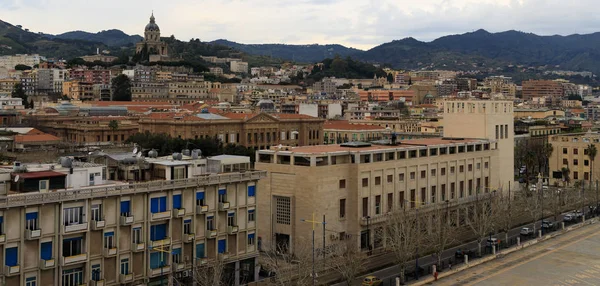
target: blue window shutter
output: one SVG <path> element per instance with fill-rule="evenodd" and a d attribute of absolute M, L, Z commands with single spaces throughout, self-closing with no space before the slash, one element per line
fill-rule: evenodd
<path fill-rule="evenodd" d="M 26 220 L 30 220 L 37 219 L 38 217 L 38 213 L 36 212 L 30 212 L 32 213 L 27 213 L 26 216 Z"/>
<path fill-rule="evenodd" d="M 159 211 L 159 198 L 151 198 L 151 202 L 150 206 L 151 210 L 151 213 L 158 213 Z"/>
<path fill-rule="evenodd" d="M 161 257 L 163 256 L 161 252 L 154 252 L 150 254 L 150 267 L 151 269 L 155 269 L 161 267 L 162 262 L 163 258 Z M 166 263 L 166 262 L 167 261 L 163 262 Z"/>
<path fill-rule="evenodd" d="M 155 241 L 157 240 L 156 237 L 156 225 L 152 225 L 150 228 L 150 237 L 151 241 Z"/>
<path fill-rule="evenodd" d="M 192 220 L 190 219 L 186 219 L 185 218 L 184 223 L 191 223 Z"/>
<path fill-rule="evenodd" d="M 255 234 L 253 232 L 252 234 L 248 234 L 248 239 L 254 239 L 255 238 Z"/>
<path fill-rule="evenodd" d="M 105 237 L 114 236 L 114 232 L 105 232 L 104 235 Z"/>
<path fill-rule="evenodd" d="M 3 218 L 4 217 L 0 216 L 0 224 L 3 223 Z"/>
<path fill-rule="evenodd" d="M 223 240 L 219 240 L 218 243 L 218 253 L 225 253 L 226 251 L 226 241 L 224 238 Z"/>
<path fill-rule="evenodd" d="M 249 215 L 250 214 L 255 212 L 255 211 L 253 208 L 252 210 L 248 210 Z"/>
<path fill-rule="evenodd" d="M 250 197 L 254 197 L 255 195 L 255 190 L 256 186 L 249 186 L 248 189 L 248 196 Z"/>
<path fill-rule="evenodd" d="M 203 243 L 196 245 L 196 257 L 199 258 L 204 258 L 205 256 L 205 248 Z"/>
<path fill-rule="evenodd" d="M 235 213 L 233 212 L 229 212 L 228 215 L 228 217 L 234 217 L 235 215 Z"/>
<path fill-rule="evenodd" d="M 120 205 L 121 209 L 120 212 L 123 213 L 129 213 L 130 211 L 130 201 L 121 201 Z"/>
<path fill-rule="evenodd" d="M 226 193 L 226 189 L 220 189 L 218 192 L 219 195 L 225 195 Z"/>
<path fill-rule="evenodd" d="M 176 209 L 181 209 L 181 201 L 182 195 L 180 194 L 175 194 L 177 195 L 173 195 L 173 208 Z"/>
<path fill-rule="evenodd" d="M 166 224 L 161 224 L 159 225 L 152 225 L 151 228 L 151 234 L 150 232 L 151 240 L 154 241 L 155 241 L 163 239 L 166 237 Z"/>
<path fill-rule="evenodd" d="M 203 192 L 197 192 L 196 195 L 196 200 L 201 200 L 205 198 L 205 193 Z"/>
<path fill-rule="evenodd" d="M 18 264 L 18 248 L 16 247 L 12 247 L 14 248 L 8 248 L 6 249 L 5 260 L 5 265 L 8 266 L 17 266 Z"/>
<path fill-rule="evenodd" d="M 166 197 L 160 197 L 159 200 L 159 212 L 165 212 L 167 210 L 166 205 Z"/>
<path fill-rule="evenodd" d="M 172 254 L 174 255 L 181 254 L 181 248 L 175 248 L 177 249 L 173 249 Z"/>
<path fill-rule="evenodd" d="M 41 243 L 40 258 L 43 260 L 51 260 L 52 258 L 52 242 L 43 242 L 45 243 Z"/>

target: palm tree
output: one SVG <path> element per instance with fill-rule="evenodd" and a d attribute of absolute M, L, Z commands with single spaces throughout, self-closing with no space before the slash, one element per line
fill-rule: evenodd
<path fill-rule="evenodd" d="M 596 146 L 593 144 L 589 144 L 585 151 L 586 151 L 587 154 L 590 160 L 590 175 L 589 179 L 590 183 L 589 186 L 591 190 L 593 179 L 593 166 L 594 160 L 596 156 L 598 151 Z"/>
<path fill-rule="evenodd" d="M 565 185 L 569 185 L 570 181 L 570 169 L 567 167 L 563 167 L 561 170 L 562 175 L 563 179 Z"/>

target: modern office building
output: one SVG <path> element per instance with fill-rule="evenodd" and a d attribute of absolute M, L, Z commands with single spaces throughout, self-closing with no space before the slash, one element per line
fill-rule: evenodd
<path fill-rule="evenodd" d="M 203 267 L 211 261 L 221 261 L 227 285 L 238 285 L 256 281 L 259 269 L 255 267 L 257 258 L 256 219 L 256 182 L 265 176 L 264 172 L 247 170 L 243 173 L 232 171 L 234 166 L 240 167 L 236 160 L 217 160 L 224 165 L 209 176 L 192 176 L 192 164 L 183 160 L 158 158 L 147 161 L 153 165 L 150 181 L 132 184 L 107 180 L 106 166 L 90 163 L 76 163 L 62 157 L 60 164 L 21 166 L 0 170 L 4 196 L 0 196 L 0 250 L 2 265 L 2 285 L 173 285 L 174 280 L 190 286 L 198 271 L 207 271 Z M 138 162 L 132 155 L 130 162 Z"/>

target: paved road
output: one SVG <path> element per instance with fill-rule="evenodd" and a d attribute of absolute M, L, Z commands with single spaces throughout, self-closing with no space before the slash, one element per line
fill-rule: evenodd
<path fill-rule="evenodd" d="M 398 277 L 400 272 L 398 266 L 393 266 L 367 274 L 356 279 L 352 285 L 360 285 L 365 276 L 373 275 L 384 281 L 382 286 L 395 285 L 395 278 Z M 472 241 L 449 249 L 444 252 L 442 256 L 445 263 L 450 259 L 456 263 L 455 254 L 458 249 L 465 251 L 471 250 L 477 253 L 478 245 L 476 241 Z M 509 240 L 516 240 L 517 237 L 521 237 L 521 242 L 523 242 L 536 237 L 534 236 L 524 237 L 519 234 L 522 227 L 530 227 L 534 224 L 530 223 L 523 226 L 514 228 L 508 231 L 508 236 Z M 430 269 L 433 264 L 437 261 L 435 257 L 429 256 L 419 258 L 419 266 L 425 269 Z M 545 218 L 554 222 L 559 228 L 563 216 L 560 214 L 555 222 L 552 217 Z M 492 236 L 504 241 L 506 237 L 504 233 L 500 233 Z M 415 266 L 415 261 L 413 260 L 407 264 L 407 268 L 414 270 Z M 541 222 L 537 220 L 536 225 L 536 230 L 540 230 Z M 342 286 L 347 285 L 344 283 L 333 284 L 336 286 Z M 484 253 L 486 241 L 482 245 L 482 251 Z M 473 259 L 471 256 L 469 259 Z"/>

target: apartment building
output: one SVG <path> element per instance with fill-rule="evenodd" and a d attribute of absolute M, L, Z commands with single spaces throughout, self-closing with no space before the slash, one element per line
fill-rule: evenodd
<path fill-rule="evenodd" d="M 0 200 L 0 250 L 3 267 L 2 285 L 172 285 L 174 280 L 184 285 L 191 285 L 196 271 L 207 271 L 201 267 L 211 261 L 223 261 L 225 281 L 229 285 L 247 284 L 258 279 L 256 220 L 256 182 L 266 174 L 253 171 L 215 174 L 203 177 L 186 176 L 178 180 L 156 180 L 134 184 L 125 184 L 106 180 L 103 166 L 93 165 L 80 168 L 57 165 L 44 170 L 28 171 L 6 170 L 0 171 L 0 178 L 9 182 L 13 190 Z M 189 174 L 175 159 L 173 166 L 162 169 L 168 172 L 174 169 L 175 173 Z M 82 182 L 79 186 L 65 187 L 68 181 Z M 94 178 L 96 185 L 89 183 Z"/>
<path fill-rule="evenodd" d="M 37 54 L 18 54 L 14 55 L 8 55 L 0 57 L 0 66 L 10 70 L 14 69 L 16 65 L 22 64 L 27 66 L 32 67 L 38 64 L 40 64 L 42 57 Z"/>
<path fill-rule="evenodd" d="M 537 97 L 548 97 L 554 100 L 562 98 L 564 93 L 564 89 L 562 84 L 560 82 L 548 80 L 529 80 L 522 83 L 522 98 L 525 100 L 530 100 Z"/>
<path fill-rule="evenodd" d="M 328 121 L 323 125 L 324 141 L 325 144 L 339 144 L 345 142 L 352 142 L 356 141 L 365 142 L 383 139 L 384 135 L 391 134 L 391 130 L 377 126 L 369 125 L 352 124 L 346 121 Z"/>
<path fill-rule="evenodd" d="M 236 73 L 248 73 L 248 66 L 249 68 L 248 62 L 238 61 L 240 60 L 230 61 L 230 68 L 231 72 Z"/>
<path fill-rule="evenodd" d="M 568 168 L 570 171 L 569 177 L 572 182 L 584 180 L 589 181 L 591 169 L 593 166 L 593 181 L 600 179 L 600 165 L 596 159 L 592 165 L 586 149 L 592 144 L 596 146 L 596 148 L 600 148 L 600 133 L 589 131 L 585 133 L 563 134 L 552 135 L 548 138 L 548 142 L 553 146 L 553 151 L 549 159 L 549 170 L 553 175 L 550 181 L 551 184 L 557 183 L 562 184 L 564 183 L 561 172 L 562 168 Z M 599 157 L 597 154 L 595 159 Z"/>
<path fill-rule="evenodd" d="M 111 71 L 107 69 L 71 69 L 68 74 L 69 74 L 69 79 L 74 80 L 82 81 L 87 83 L 98 84 L 103 84 L 107 85 L 111 83 Z"/>

